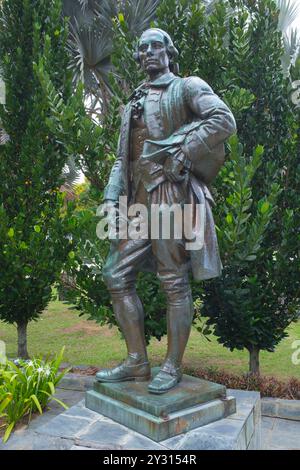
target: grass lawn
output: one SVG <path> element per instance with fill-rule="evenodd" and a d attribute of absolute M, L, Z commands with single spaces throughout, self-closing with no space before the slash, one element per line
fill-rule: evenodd
<path fill-rule="evenodd" d="M 111 366 L 121 361 L 126 355 L 125 344 L 116 328 L 101 327 L 92 321 L 87 321 L 85 317 L 79 317 L 78 312 L 69 309 L 68 305 L 58 301 L 53 301 L 38 322 L 31 322 L 28 328 L 28 348 L 30 356 L 52 354 L 59 351 L 62 347 L 66 347 L 64 361 L 77 365 Z M 237 351 L 231 352 L 219 344 L 213 335 L 210 343 L 195 330 L 191 333 L 183 364 L 189 367 L 206 367 L 211 366 L 231 372 L 248 372 L 248 351 Z M 275 353 L 261 352 L 261 373 L 267 375 L 273 375 L 279 378 L 300 377 L 300 365 L 293 365 L 291 358 L 293 352 L 292 343 L 296 340 L 300 340 L 300 321 L 290 326 L 288 330 L 289 336 L 279 344 Z M 15 327 L 0 322 L 0 339 L 6 342 L 7 357 L 17 357 L 17 336 Z M 152 340 L 148 349 L 151 365 L 157 365 L 163 360 L 166 350 L 166 337 L 160 342 Z"/>

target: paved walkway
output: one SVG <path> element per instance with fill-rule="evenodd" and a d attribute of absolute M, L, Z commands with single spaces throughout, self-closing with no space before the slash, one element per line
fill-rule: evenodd
<path fill-rule="evenodd" d="M 72 438 L 72 427 L 67 430 L 63 439 L 59 433 L 56 437 L 54 431 L 51 436 L 42 433 L 40 430 L 45 424 L 50 422 L 54 417 L 62 413 L 63 409 L 58 405 L 53 403 L 50 410 L 43 415 L 38 417 L 31 422 L 29 426 L 14 433 L 6 444 L 0 443 L 0 450 L 25 449 L 57 449 L 61 450 L 68 449 L 75 450 L 93 448 L 93 446 L 86 446 L 80 445 L 80 440 L 76 442 Z M 300 421 L 294 421 L 283 419 L 262 417 L 262 449 L 267 450 L 300 450 Z M 83 403 L 85 392 L 81 391 L 67 390 L 59 390 L 56 396 L 62 400 L 71 407 L 77 404 L 74 409 L 80 412 L 80 408 L 85 410 L 82 419 L 84 424 L 87 418 L 85 417 L 86 412 L 93 414 L 94 412 L 85 409 Z M 153 445 L 153 441 L 135 433 L 135 448 L 156 450 L 166 448 L 158 444 Z M 113 443 L 117 440 L 115 435 L 116 427 L 108 418 L 103 418 L 103 421 L 111 422 L 110 431 L 110 435 L 107 442 L 111 442 L 111 444 L 99 445 L 95 448 L 108 450 L 117 448 Z M 130 442 L 126 441 L 125 445 L 130 449 Z M 70 427 L 73 420 L 70 419 Z M 76 418 L 77 424 L 78 427 L 78 418 Z"/>
<path fill-rule="evenodd" d="M 267 450 L 300 450 L 300 421 L 295 421 L 284 419 L 264 417 L 263 415 L 262 420 L 262 449 Z"/>

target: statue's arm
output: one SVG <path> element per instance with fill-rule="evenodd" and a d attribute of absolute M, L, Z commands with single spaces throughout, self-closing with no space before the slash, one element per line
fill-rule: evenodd
<path fill-rule="evenodd" d="M 203 80 L 197 77 L 190 77 L 185 79 L 184 88 L 184 95 L 186 104 L 195 117 L 201 119 L 201 125 L 196 129 L 187 135 L 181 148 L 188 159 L 192 161 L 212 151 L 212 149 L 218 145 L 223 143 L 228 137 L 236 132 L 236 125 L 234 117 L 227 105 L 216 95 L 208 84 Z"/>
<path fill-rule="evenodd" d="M 124 166 L 125 165 L 124 158 L 126 158 L 126 154 L 124 157 L 124 148 L 126 148 L 126 140 L 129 129 L 131 106 L 129 102 L 125 107 L 122 117 L 121 127 L 121 131 L 119 137 L 117 148 L 117 157 L 111 171 L 107 186 L 105 187 L 104 194 L 104 200 L 118 201 L 120 195 L 124 193 L 125 189 L 125 183 L 124 178 L 126 178 Z"/>
<path fill-rule="evenodd" d="M 104 194 L 104 200 L 118 201 L 119 197 L 124 191 L 123 176 L 123 159 L 120 152 L 120 147 L 121 143 L 119 138 L 117 154 L 117 157 L 111 171 L 107 186 L 105 187 Z"/>

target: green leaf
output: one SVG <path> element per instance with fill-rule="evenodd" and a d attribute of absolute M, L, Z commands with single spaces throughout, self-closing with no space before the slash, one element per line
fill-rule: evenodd
<path fill-rule="evenodd" d="M 248 261 L 253 261 L 257 258 L 256 257 L 255 255 L 250 255 L 246 257 L 245 260 Z"/>
<path fill-rule="evenodd" d="M 40 233 L 41 231 L 41 227 L 39 225 L 35 225 L 34 227 L 34 231 L 37 233 Z"/>
<path fill-rule="evenodd" d="M 40 403 L 38 399 L 34 393 L 30 398 L 33 400 L 37 408 L 41 415 L 43 413 L 42 410 Z"/>
<path fill-rule="evenodd" d="M 254 154 L 256 155 L 254 156 L 259 156 L 259 157 L 263 155 L 264 151 L 264 147 L 262 145 L 258 145 L 255 149 Z"/>
<path fill-rule="evenodd" d="M 48 382 L 48 385 L 52 394 L 54 395 L 55 393 L 55 388 L 53 383 L 52 382 Z"/>
<path fill-rule="evenodd" d="M 233 218 L 231 214 L 229 214 L 226 216 L 226 220 L 228 224 L 232 224 L 233 222 Z"/>
<path fill-rule="evenodd" d="M 1 402 L 0 407 L 0 413 L 2 413 L 7 406 L 8 406 L 11 401 L 12 401 L 13 397 L 11 394 L 10 396 L 8 396 Z"/>
<path fill-rule="evenodd" d="M 75 257 L 75 252 L 74 251 L 70 251 L 68 255 L 68 256 L 70 259 L 74 259 Z"/>
<path fill-rule="evenodd" d="M 3 438 L 3 442 L 6 443 L 9 438 L 10 435 L 15 425 L 15 422 L 12 422 L 7 428 Z"/>
<path fill-rule="evenodd" d="M 67 405 L 63 402 L 55 397 L 52 397 L 52 401 L 53 400 L 59 404 L 64 408 L 67 410 L 68 408 L 69 410 L 69 406 Z"/>
<path fill-rule="evenodd" d="M 264 214 L 268 211 L 270 207 L 270 203 L 267 201 L 263 203 L 260 208 L 260 212 L 263 214 Z"/>
<path fill-rule="evenodd" d="M 7 233 L 8 237 L 13 238 L 14 236 L 14 229 L 12 228 L 10 228 Z"/>
<path fill-rule="evenodd" d="M 27 245 L 23 240 L 19 245 L 20 249 L 25 250 L 29 247 Z"/>

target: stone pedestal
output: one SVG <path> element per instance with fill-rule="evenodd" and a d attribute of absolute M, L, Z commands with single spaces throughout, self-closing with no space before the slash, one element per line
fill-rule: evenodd
<path fill-rule="evenodd" d="M 105 383 L 95 382 L 93 389 L 86 394 L 86 407 L 112 419 L 116 422 L 122 424 L 135 431 L 148 437 L 154 441 L 159 442 L 173 437 L 227 417 L 236 412 L 236 403 L 235 398 L 226 395 L 226 390 L 224 386 L 190 376 L 184 375 L 182 381 L 173 389 L 165 394 L 159 395 L 150 394 L 147 389 L 148 383 L 123 382 L 117 383 Z M 160 369 L 154 368 L 153 375 Z"/>

